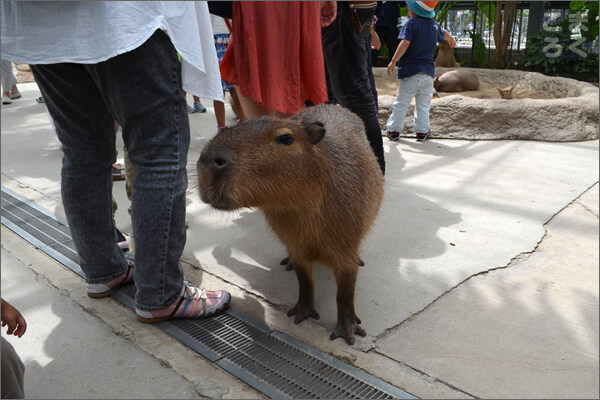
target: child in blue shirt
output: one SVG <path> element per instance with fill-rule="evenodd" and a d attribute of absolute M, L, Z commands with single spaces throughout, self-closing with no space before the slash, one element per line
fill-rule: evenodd
<path fill-rule="evenodd" d="M 392 112 L 387 121 L 387 136 L 392 140 L 398 140 L 400 133 L 403 129 L 407 110 L 412 98 L 415 97 L 414 129 L 418 140 L 425 140 L 429 134 L 430 126 L 429 114 L 431 101 L 434 90 L 433 84 L 434 70 L 434 51 L 437 44 L 447 40 L 451 47 L 456 47 L 456 42 L 449 32 L 444 30 L 437 22 L 432 19 L 435 15 L 434 9 L 438 1 L 406 1 L 410 18 L 403 28 L 399 36 L 400 42 L 387 68 L 388 75 L 391 77 L 398 62 L 398 77 L 401 81 L 396 99 L 393 105 Z"/>

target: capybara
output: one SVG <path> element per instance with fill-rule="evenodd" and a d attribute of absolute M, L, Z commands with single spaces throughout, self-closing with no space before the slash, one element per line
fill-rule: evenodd
<path fill-rule="evenodd" d="M 500 88 L 496 87 L 502 99 L 512 99 L 512 93 L 515 87 L 516 86 L 511 86 L 513 87 L 505 88 Z"/>
<path fill-rule="evenodd" d="M 366 335 L 355 312 L 354 295 L 359 263 L 359 246 L 377 216 L 383 197 L 384 179 L 374 154 L 366 138 L 363 122 L 357 115 L 342 107 L 333 105 L 319 105 L 304 109 L 290 119 L 261 118 L 244 122 L 236 126 L 225 129 L 205 146 L 197 163 L 200 194 L 203 201 L 220 210 L 233 210 L 245 207 L 257 207 L 263 212 L 270 226 L 285 246 L 299 282 L 298 303 L 287 313 L 298 323 L 309 317 L 320 318 L 314 307 L 313 267 L 318 261 L 333 269 L 337 285 L 337 324 L 331 338 L 343 337 L 349 345 L 354 344 L 354 334 Z"/>
<path fill-rule="evenodd" d="M 435 67 L 446 67 L 451 68 L 460 67 L 460 64 L 456 62 L 453 49 L 447 41 L 443 41 L 440 45 L 437 56 L 434 63 Z"/>
<path fill-rule="evenodd" d="M 465 69 L 458 69 L 445 72 L 441 76 L 434 78 L 434 87 L 437 91 L 446 92 L 475 91 L 479 89 L 479 81 L 476 74 Z"/>

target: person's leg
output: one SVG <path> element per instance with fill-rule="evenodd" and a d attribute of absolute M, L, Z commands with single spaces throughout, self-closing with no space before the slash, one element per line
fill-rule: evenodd
<path fill-rule="evenodd" d="M 0 65 L 2 93 L 2 104 L 10 104 L 13 102 L 10 100 L 17 98 L 21 96 L 16 86 L 18 82 L 12 71 L 12 65 L 10 61 L 2 59 Z"/>
<path fill-rule="evenodd" d="M 85 277 L 87 285 L 101 284 L 109 282 L 120 277 L 130 269 L 122 252 L 116 244 L 116 233 L 112 215 L 112 165 L 115 161 L 115 134 L 114 118 L 106 107 L 101 93 L 84 65 L 64 63 L 45 65 L 34 65 L 30 66 L 55 125 L 57 135 L 62 144 L 63 156 L 61 175 L 61 191 L 63 204 L 71 233 Z"/>
<path fill-rule="evenodd" d="M 339 103 L 359 115 L 365 124 L 366 135 L 378 160 L 381 170 L 385 173 L 385 165 L 383 144 L 376 106 L 367 68 L 370 68 L 365 40 L 370 34 L 370 24 L 375 10 L 352 10 L 347 3 L 342 2 L 338 4 L 338 16 L 331 25 L 322 29 L 322 39 L 324 55 L 331 86 L 334 95 Z"/>
<path fill-rule="evenodd" d="M 137 291 L 135 303 L 137 309 L 147 311 L 162 310 L 180 299 L 183 284 L 183 273 L 180 260 L 186 241 L 185 214 L 187 179 L 186 165 L 190 139 L 189 120 L 186 111 L 186 102 L 182 91 L 181 68 L 176 51 L 167 35 L 158 30 L 146 43 L 134 50 L 90 67 L 90 71 L 110 109 L 114 111 L 116 120 L 120 122 L 129 159 L 136 170 L 132 193 L 132 224 L 135 241 L 135 280 Z M 146 99 L 154 99 L 150 105 Z"/>
<path fill-rule="evenodd" d="M 208 110 L 202 104 L 199 97 L 197 96 L 193 96 L 193 101 L 195 113 L 196 112 L 204 113 Z"/>
<path fill-rule="evenodd" d="M 376 113 L 378 113 L 378 96 L 375 79 L 373 73 L 372 63 L 373 63 L 372 55 L 371 50 L 371 34 L 365 39 L 365 44 L 368 63 L 367 72 L 372 93 L 376 108 Z"/>
<path fill-rule="evenodd" d="M 236 84 L 236 90 L 238 90 L 238 99 L 245 115 L 247 119 L 259 118 L 263 116 L 270 116 L 278 118 L 287 118 L 291 117 L 291 114 L 286 114 L 276 111 L 268 109 L 258 104 L 255 100 L 250 97 L 247 97 L 241 94 L 238 86 Z"/>
<path fill-rule="evenodd" d="M 226 126 L 225 113 L 225 103 L 220 101 L 214 100 L 213 102 L 215 113 L 216 118 L 219 130 L 225 127 Z"/>
<path fill-rule="evenodd" d="M 245 111 L 242 106 L 239 97 L 239 87 L 234 86 L 229 89 L 229 92 L 233 102 L 232 107 L 238 118 L 242 121 L 244 121 L 248 119 L 248 118 Z"/>
<path fill-rule="evenodd" d="M 386 31 L 383 37 L 379 36 L 384 40 L 388 49 L 388 64 L 392 59 L 395 51 L 400 41 L 398 38 L 399 34 L 399 31 L 395 29 L 391 29 L 391 30 L 386 28 Z"/>
<path fill-rule="evenodd" d="M 406 113 L 411 101 L 417 90 L 418 86 L 418 81 L 414 76 L 402 79 L 401 78 L 397 96 L 392 106 L 392 111 L 387 121 L 386 126 L 388 132 L 396 132 L 401 133 L 404 128 Z"/>
<path fill-rule="evenodd" d="M 431 76 L 424 74 L 417 74 L 418 81 L 418 87 L 415 96 L 414 127 L 413 129 L 415 133 L 427 133 L 430 129 L 430 119 L 429 115 L 431 102 L 434 89 L 433 83 L 433 79 Z"/>
<path fill-rule="evenodd" d="M 10 91 L 13 84 L 14 84 L 13 79 L 13 75 L 11 62 L 3 59 L 0 62 L 1 71 L 1 76 L 2 96 L 10 96 Z"/>
<path fill-rule="evenodd" d="M 125 165 L 126 185 L 125 183 L 127 198 L 132 202 L 133 181 L 135 178 L 136 173 L 136 169 L 132 164 L 129 158 L 127 147 L 123 145 L 124 161 Z M 128 210 L 131 215 L 131 206 L 129 206 Z"/>
<path fill-rule="evenodd" d="M 12 346 L 4 337 L 0 337 L 1 367 L 1 398 L 18 399 L 24 398 L 24 377 L 25 367 L 21 359 Z"/>

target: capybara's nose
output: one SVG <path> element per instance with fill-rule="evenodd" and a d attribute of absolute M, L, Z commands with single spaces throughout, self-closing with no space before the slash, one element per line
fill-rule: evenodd
<path fill-rule="evenodd" d="M 213 159 L 211 165 L 214 169 L 220 170 L 225 169 L 229 164 L 230 163 L 228 159 L 223 156 L 219 155 L 216 155 Z"/>
<path fill-rule="evenodd" d="M 229 159 L 225 156 L 221 154 L 205 154 L 203 153 L 200 158 L 197 164 L 198 167 L 203 166 L 211 168 L 217 171 L 220 171 L 226 168 L 230 163 Z"/>

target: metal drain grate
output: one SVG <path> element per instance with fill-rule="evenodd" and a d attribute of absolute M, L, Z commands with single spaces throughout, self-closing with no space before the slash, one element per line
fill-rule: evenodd
<path fill-rule="evenodd" d="M 197 320 L 173 320 L 159 323 L 155 325 L 208 359 L 271 398 L 355 398 L 372 399 L 411 398 L 415 397 L 385 382 L 275 330 L 234 308 L 209 319 Z M 2 223 L 40 249 L 83 277 L 66 221 L 2 186 L 1 201 Z M 129 308 L 134 309 L 135 286 L 131 284 L 125 286 L 112 295 L 116 299 Z"/>
<path fill-rule="evenodd" d="M 66 220 L 46 210 L 34 203 L 2 187 L 1 198 L 1 223 L 21 236 L 42 251 L 59 261 L 79 275 L 83 277 L 83 273 L 78 264 L 79 259 L 74 247 Z"/>

